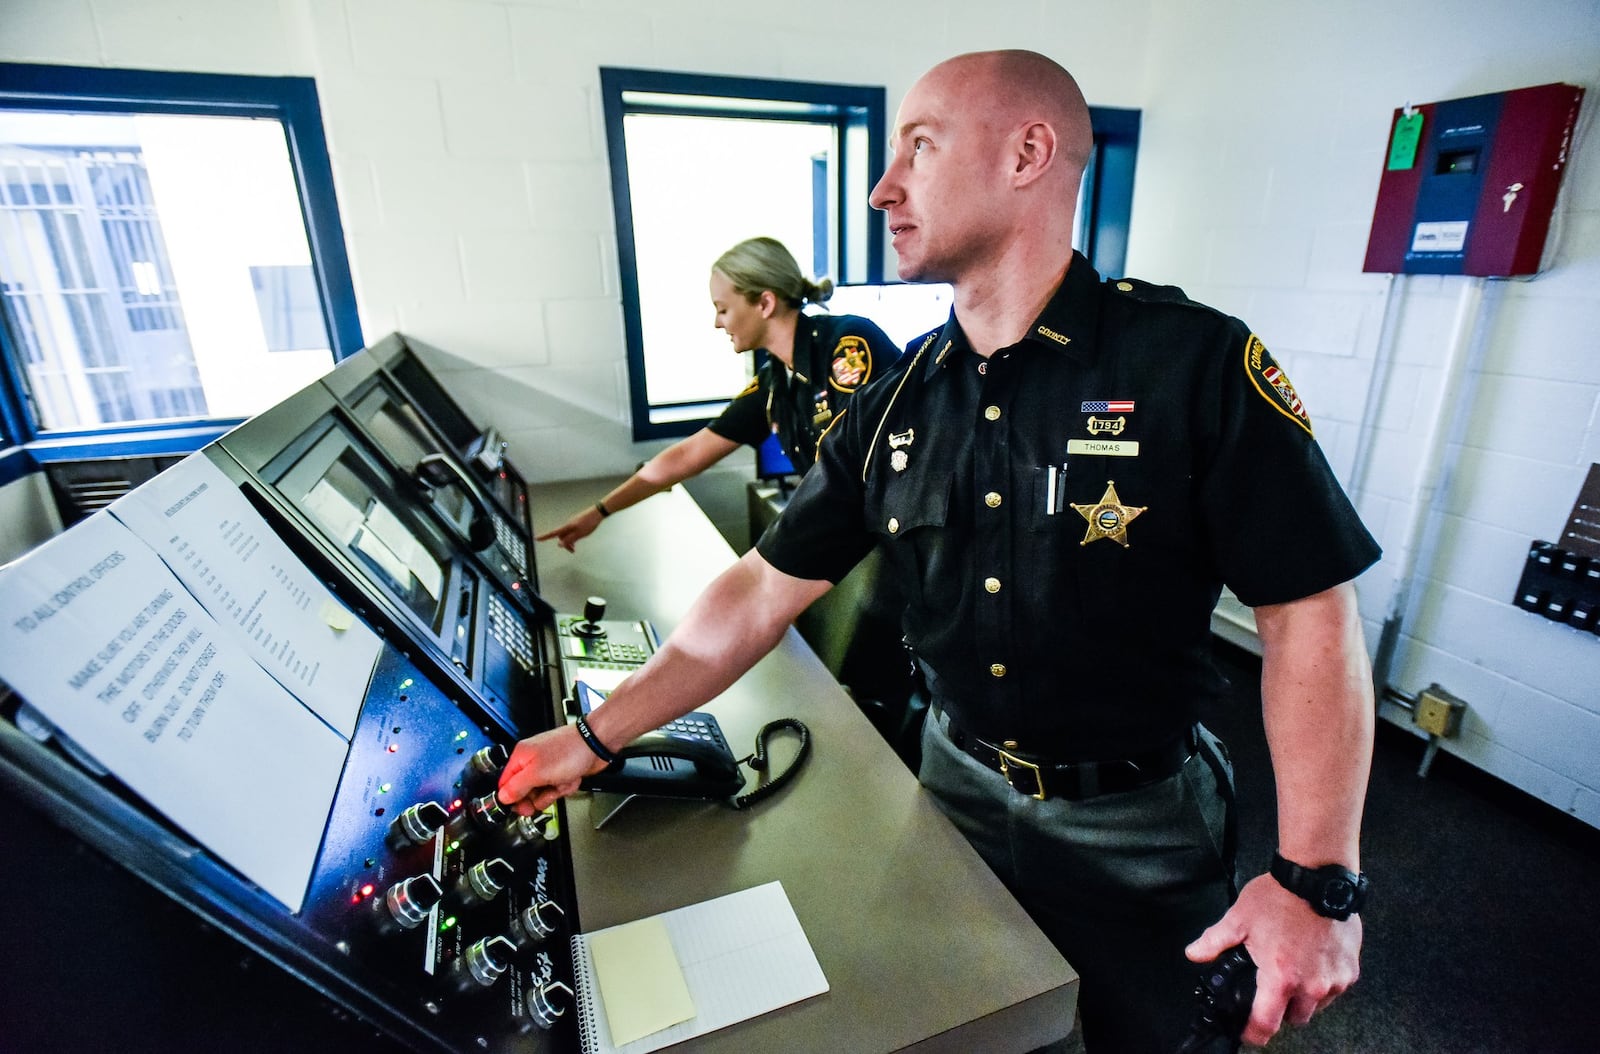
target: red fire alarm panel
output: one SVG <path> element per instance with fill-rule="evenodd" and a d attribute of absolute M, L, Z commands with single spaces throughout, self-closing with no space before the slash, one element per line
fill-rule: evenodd
<path fill-rule="evenodd" d="M 1559 83 L 1396 109 L 1364 266 L 1366 272 L 1511 276 L 1537 273 L 1584 92 L 1583 88 Z"/>

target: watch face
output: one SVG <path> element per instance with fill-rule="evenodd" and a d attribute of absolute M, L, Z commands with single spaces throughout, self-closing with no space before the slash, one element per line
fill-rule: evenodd
<path fill-rule="evenodd" d="M 1321 900 L 1328 910 L 1337 911 L 1347 910 L 1353 902 L 1355 890 L 1353 884 L 1343 877 L 1336 877 L 1328 880 L 1323 888 Z"/>

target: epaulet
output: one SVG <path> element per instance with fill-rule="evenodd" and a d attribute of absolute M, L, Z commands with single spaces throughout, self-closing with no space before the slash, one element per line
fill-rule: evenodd
<path fill-rule="evenodd" d="M 1111 291 L 1119 295 L 1127 295 L 1146 302 L 1192 303 L 1180 287 L 1168 285 L 1159 285 L 1132 278 L 1106 279 L 1106 284 Z"/>

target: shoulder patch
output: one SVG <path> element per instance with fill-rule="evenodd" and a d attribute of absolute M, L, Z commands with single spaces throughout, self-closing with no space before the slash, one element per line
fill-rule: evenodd
<path fill-rule="evenodd" d="M 830 372 L 830 383 L 835 389 L 845 392 L 853 392 L 870 379 L 872 366 L 870 347 L 864 339 L 858 336 L 847 335 L 840 338 L 833 351 Z"/>
<path fill-rule="evenodd" d="M 1309 436 L 1313 434 L 1311 422 L 1302 402 L 1286 374 L 1274 361 L 1258 337 L 1251 333 L 1245 347 L 1244 364 L 1246 372 L 1255 389 L 1271 406 L 1305 430 Z"/>

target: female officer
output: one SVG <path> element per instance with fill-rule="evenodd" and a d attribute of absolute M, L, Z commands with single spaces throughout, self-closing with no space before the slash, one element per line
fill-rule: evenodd
<path fill-rule="evenodd" d="M 710 275 L 710 293 L 715 312 L 715 326 L 726 331 L 737 353 L 765 349 L 769 356 L 749 383 L 710 425 L 658 453 L 623 483 L 555 529 L 537 537 L 539 541 L 554 539 L 569 552 L 606 517 L 709 468 L 742 445 L 758 446 L 775 431 L 792 463 L 803 473 L 814 461 L 818 441 L 831 420 L 843 411 L 852 394 L 895 362 L 900 351 L 874 323 L 862 317 L 803 314 L 802 305 L 827 301 L 834 283 L 804 277 L 790 252 L 776 239 L 760 237 L 741 242 L 718 258 Z"/>

